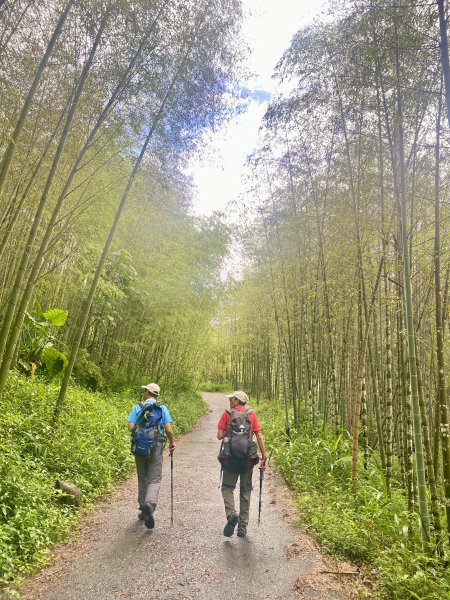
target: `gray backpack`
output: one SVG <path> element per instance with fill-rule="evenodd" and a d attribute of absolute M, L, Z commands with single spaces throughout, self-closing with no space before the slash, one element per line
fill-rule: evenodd
<path fill-rule="evenodd" d="M 229 466 L 234 458 L 235 459 L 249 467 L 253 466 L 258 463 L 257 444 L 252 438 L 252 432 L 250 416 L 252 410 L 248 409 L 244 411 L 226 410 L 230 417 L 230 422 L 223 438 L 223 442 L 219 456 L 219 460 L 223 466 Z"/>

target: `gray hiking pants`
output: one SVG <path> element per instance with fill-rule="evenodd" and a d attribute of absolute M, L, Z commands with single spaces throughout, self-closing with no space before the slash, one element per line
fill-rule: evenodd
<path fill-rule="evenodd" d="M 135 459 L 138 481 L 138 501 L 140 509 L 146 505 L 151 505 L 154 511 L 155 510 L 158 500 L 162 477 L 163 451 L 164 445 L 159 441 L 149 457 L 144 457 L 135 455 Z"/>
<path fill-rule="evenodd" d="M 225 511 L 227 519 L 234 513 L 236 512 L 235 508 L 234 493 L 238 478 L 240 478 L 240 508 L 239 512 L 240 522 L 248 524 L 251 493 L 252 489 L 252 479 L 253 469 L 251 468 L 240 474 L 228 471 L 224 469 L 221 489 L 225 507 Z"/>

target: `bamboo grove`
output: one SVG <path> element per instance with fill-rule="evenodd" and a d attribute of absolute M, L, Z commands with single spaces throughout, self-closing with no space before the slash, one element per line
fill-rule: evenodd
<path fill-rule="evenodd" d="M 216 3 L 169 0 L 52 0 L 48 2 L 7 0 L 0 3 L 0 397 L 13 366 L 32 375 L 53 371 L 57 360 L 66 367 L 53 417 L 58 418 L 72 373 L 94 387 L 125 385 L 141 377 L 179 385 L 192 381 L 202 354 L 202 338 L 214 308 L 215 294 L 213 286 L 226 245 L 227 230 L 216 218 L 202 219 L 191 217 L 190 183 L 181 170 L 205 129 L 213 126 L 234 109 L 235 65 L 241 64 L 240 4 L 231 0 Z"/>
<path fill-rule="evenodd" d="M 223 304 L 220 329 L 225 345 L 218 361 L 234 385 L 261 397 L 281 398 L 285 404 L 287 435 L 301 423 L 309 423 L 319 431 L 329 427 L 337 437 L 345 432 L 353 444 L 351 484 L 355 489 L 374 455 L 380 459 L 387 491 L 402 486 L 410 513 L 419 513 L 422 546 L 426 554 L 445 543 L 450 526 L 450 472 L 448 398 L 450 256 L 449 189 L 450 88 L 445 4 L 372 0 L 333 5 L 333 11 L 320 22 L 297 33 L 275 69 L 280 91 L 271 101 L 264 118 L 259 147 L 249 159 L 252 217 L 241 215 L 244 223 L 241 244 L 249 264 L 240 283 L 232 283 Z"/>

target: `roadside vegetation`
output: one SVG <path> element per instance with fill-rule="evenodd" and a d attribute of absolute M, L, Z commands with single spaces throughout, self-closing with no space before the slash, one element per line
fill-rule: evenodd
<path fill-rule="evenodd" d="M 12 375 L 5 390 L 3 407 L 0 417 L 0 563 L 0 584 L 11 582 L 21 575 L 46 563 L 49 557 L 49 549 L 53 543 L 65 539 L 82 513 L 80 509 L 67 503 L 62 491 L 57 488 L 57 480 L 69 481 L 79 487 L 82 494 L 82 510 L 90 506 L 95 499 L 112 490 L 114 484 L 130 475 L 134 462 L 130 449 L 130 437 L 126 424 L 128 414 L 135 402 L 141 400 L 140 390 L 115 394 L 92 392 L 80 387 L 70 387 L 67 404 L 59 422 L 54 426 L 51 418 L 59 386 L 30 380 L 20 375 Z M 162 392 L 161 399 L 168 405 L 174 420 L 176 436 L 189 430 L 206 408 L 204 401 L 195 392 L 174 392 Z"/>
<path fill-rule="evenodd" d="M 210 392 L 217 392 L 230 393 L 233 391 L 230 383 L 216 383 L 210 380 L 205 380 L 207 381 L 202 381 L 199 385 L 199 389 L 203 391 Z"/>
<path fill-rule="evenodd" d="M 442 600 L 450 596 L 450 575 L 445 557 L 425 557 L 420 550 L 420 537 L 417 527 L 418 514 L 410 514 L 407 509 L 397 464 L 392 489 L 388 493 L 378 451 L 372 454 L 367 469 L 362 469 L 360 481 L 356 495 L 351 490 L 351 436 L 345 431 L 336 437 L 333 431 L 322 427 L 313 427 L 305 421 L 290 430 L 290 439 L 286 438 L 284 409 L 283 404 L 265 401 L 259 404 L 258 411 L 266 438 L 268 451 L 280 472 L 293 489 L 299 514 L 299 526 L 318 540 L 325 551 L 332 555 L 349 560 L 361 567 L 365 583 L 369 585 L 368 597 L 386 600 Z"/>

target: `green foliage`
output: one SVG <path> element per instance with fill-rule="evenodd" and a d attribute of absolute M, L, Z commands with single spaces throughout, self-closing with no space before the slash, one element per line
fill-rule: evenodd
<path fill-rule="evenodd" d="M 0 201 L 2 224 L 0 253 L 7 258 L 0 296 L 0 318 L 6 313 L 6 305 L 37 303 L 69 307 L 71 318 L 61 337 L 68 347 L 83 328 L 82 344 L 114 390 L 148 376 L 170 387 L 179 383 L 180 375 L 190 384 L 197 377 L 203 349 L 201 338 L 213 315 L 219 273 L 228 235 L 222 217 L 199 218 L 191 213 L 192 185 L 183 172 L 189 152 L 201 143 L 203 130 L 234 114 L 242 98 L 235 84 L 241 80 L 243 51 L 239 33 L 241 17 L 239 2 L 227 3 L 204 19 L 204 2 L 183 4 L 181 21 L 178 9 L 162 12 L 155 28 L 153 4 L 146 1 L 104 3 L 75 2 L 52 50 L 51 69 L 40 61 L 61 11 L 58 2 L 48 7 L 36 2 L 7 21 L 1 54 L 2 80 L 8 80 L 6 97 L 14 96 L 14 103 L 0 102 L 1 146 L 4 151 L 9 132 L 20 122 L 21 135 L 8 147 L 14 150 L 14 159 Z M 37 366 L 51 365 L 49 375 L 55 376 L 62 366 L 61 359 L 38 361 L 49 340 L 35 321 L 26 323 L 19 365 L 26 374 Z M 108 232 L 115 235 L 93 299 L 86 328 L 78 325 Z M 77 375 L 93 389 L 106 387 L 94 365 L 85 363 Z M 37 317 L 59 327 L 66 319 L 55 309 Z M 137 160 L 146 131 L 152 159 Z M 11 69 L 21 38 L 21 69 Z M 160 127 L 148 129 L 157 111 L 161 119 Z M 2 341 L 6 341 L 11 323 L 5 318 Z M 129 26 L 130 5 L 139 30 Z M 33 34 L 36 21 L 43 26 L 39 36 Z M 23 257 L 28 269 L 18 268 Z M 32 94 L 22 107 L 30 86 Z M 127 204 L 116 230 L 117 220 Z"/>
<path fill-rule="evenodd" d="M 228 382 L 224 382 L 222 383 L 214 381 L 208 381 L 204 381 L 199 384 L 199 389 L 210 392 L 231 392 L 232 385 Z"/>
<path fill-rule="evenodd" d="M 174 421 L 173 428 L 176 436 L 191 430 L 198 418 L 207 412 L 207 405 L 198 392 L 190 392 L 178 393 L 164 392 L 161 397 L 161 401 L 168 407 Z"/>
<path fill-rule="evenodd" d="M 63 371 L 63 370 L 68 363 L 67 357 L 61 352 L 53 347 L 48 348 L 44 348 L 42 352 L 42 356 L 48 375 L 53 378 Z"/>
<path fill-rule="evenodd" d="M 19 351 L 19 355 L 18 362 L 22 370 L 26 373 L 32 373 L 33 369 L 32 365 L 36 365 L 38 373 L 43 366 L 48 377 L 52 379 L 62 372 L 68 361 L 65 355 L 54 346 L 59 342 L 51 332 L 52 327 L 62 327 L 66 322 L 68 311 L 56 308 L 43 312 L 38 310 L 38 319 L 26 312 Z"/>
<path fill-rule="evenodd" d="M 268 447 L 282 474 L 294 489 L 302 524 L 310 530 L 328 552 L 374 568 L 379 572 L 378 588 L 372 597 L 401 600 L 417 599 L 436 600 L 450 597 L 450 575 L 442 562 L 423 557 L 417 527 L 411 527 L 411 516 L 406 509 L 406 499 L 399 489 L 393 489 L 390 497 L 386 494 L 385 480 L 373 457 L 367 472 L 362 472 L 356 494 L 351 492 L 351 442 L 343 432 L 336 440 L 333 432 L 303 424 L 298 431 L 291 429 L 291 440 L 286 442 L 284 411 L 283 405 L 271 402 L 261 404 L 258 413 L 262 421 Z"/>
<path fill-rule="evenodd" d="M 43 384 L 12 373 L 3 398 L 3 408 L 0 421 L 0 583 L 11 581 L 21 573 L 45 563 L 50 545 L 68 534 L 78 516 L 77 510 L 61 503 L 61 494 L 55 487 L 58 478 L 71 481 L 81 488 L 84 505 L 110 490 L 115 482 L 128 476 L 134 464 L 130 449 L 130 437 L 126 425 L 126 419 L 134 403 L 142 398 L 134 394 L 107 395 L 90 392 L 81 388 L 71 388 L 58 427 L 52 428 L 52 412 L 58 390 L 57 386 Z M 174 420 L 174 430 L 177 435 L 190 429 L 200 415 L 206 411 L 206 405 L 197 393 L 175 395 L 167 391 L 162 399 L 168 405 Z"/>
<path fill-rule="evenodd" d="M 448 558 L 441 560 L 426 557 L 412 551 L 403 541 L 395 544 L 384 552 L 380 562 L 380 569 L 379 596 L 384 600 L 389 600 L 393 598 L 400 600 L 442 600 L 450 598 L 450 575 L 447 564 Z"/>
<path fill-rule="evenodd" d="M 101 391 L 105 389 L 106 383 L 101 369 L 91 358 L 87 350 L 81 349 L 78 353 L 73 372 L 73 376 L 77 383 L 93 391 Z"/>
<path fill-rule="evenodd" d="M 88 503 L 111 488 L 114 481 L 127 475 L 132 464 L 129 449 L 129 437 L 124 424 L 129 399 L 117 396 L 109 397 L 93 394 L 79 388 L 72 389 L 58 429 L 54 430 L 50 422 L 57 388 L 30 381 L 11 374 L 4 396 L 0 427 L 1 442 L 0 465 L 0 582 L 9 581 L 30 564 L 38 565 L 45 561 L 49 544 L 64 537 L 69 531 L 76 516 L 75 510 L 60 503 L 60 494 L 55 487 L 57 478 L 74 481 L 82 490 L 83 500 Z"/>
<path fill-rule="evenodd" d="M 50 325 L 58 327 L 65 325 L 68 315 L 68 311 L 61 309 L 50 309 L 50 310 L 43 312 L 42 316 L 45 320 L 43 324 L 46 325 Z"/>

